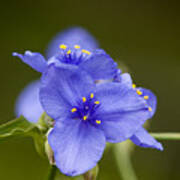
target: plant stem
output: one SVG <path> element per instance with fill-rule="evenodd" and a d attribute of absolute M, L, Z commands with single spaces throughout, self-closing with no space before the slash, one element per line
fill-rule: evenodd
<path fill-rule="evenodd" d="M 137 180 L 137 177 L 135 173 L 134 169 L 132 165 L 131 158 L 131 152 L 127 150 L 129 150 L 129 144 L 127 147 L 126 144 L 120 143 L 118 144 L 116 144 L 113 148 L 117 164 L 120 174 L 123 180 Z"/>
<path fill-rule="evenodd" d="M 51 165 L 48 172 L 47 180 L 54 180 L 56 175 L 56 171 L 57 169 L 55 165 Z"/>
<path fill-rule="evenodd" d="M 160 140 L 180 140 L 180 133 L 175 133 L 177 132 L 171 133 L 172 132 L 169 132 L 165 133 L 150 133 L 155 139 Z"/>

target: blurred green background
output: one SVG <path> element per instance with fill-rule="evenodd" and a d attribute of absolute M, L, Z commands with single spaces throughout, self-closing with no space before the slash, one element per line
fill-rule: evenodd
<path fill-rule="evenodd" d="M 14 114 L 14 104 L 17 96 L 24 86 L 28 84 L 31 80 L 39 78 L 40 74 L 36 72 L 16 58 L 11 56 L 13 51 L 23 52 L 25 50 L 30 50 L 44 53 L 48 43 L 55 34 L 63 29 L 73 25 L 79 25 L 89 30 L 99 41 L 101 45 L 113 58 L 118 59 L 129 67 L 136 84 L 152 89 L 156 94 L 158 98 L 158 107 L 157 112 L 151 123 L 151 131 L 156 132 L 173 131 L 180 131 L 180 123 L 179 119 L 180 115 L 180 79 L 180 51 L 179 47 L 180 35 L 180 14 L 178 1 L 149 1 L 145 1 L 99 0 L 83 1 L 77 0 L 73 1 L 51 0 L 53 1 L 39 0 L 31 0 L 27 1 L 19 0 L 7 0 L 1 1 L 0 10 L 0 18 L 1 22 L 0 35 L 0 62 L 1 99 L 0 104 L 0 123 L 3 123 L 15 117 Z M 41 159 L 36 152 L 31 138 L 17 138 L 0 144 L 0 180 L 43 180 L 48 168 L 48 164 L 46 160 Z M 137 147 L 132 159 L 137 175 L 140 180 L 167 180 L 180 178 L 179 168 L 180 156 L 180 142 L 164 142 L 164 152 L 158 152 L 157 150 L 145 149 Z M 101 160 L 101 167 L 99 177 L 100 180 L 120 180 L 117 167 L 115 163 L 113 154 L 111 151 Z"/>

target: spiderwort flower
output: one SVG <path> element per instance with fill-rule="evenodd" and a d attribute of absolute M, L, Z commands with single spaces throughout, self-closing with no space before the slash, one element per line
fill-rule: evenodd
<path fill-rule="evenodd" d="M 44 58 L 41 54 L 37 53 L 33 53 L 29 51 L 26 51 L 24 55 L 19 54 L 17 53 L 13 53 L 14 56 L 18 56 L 22 61 L 29 65 L 34 69 L 39 72 L 44 72 L 49 64 L 54 63 L 63 63 L 75 66 L 78 66 L 79 68 L 84 70 L 90 74 L 94 80 L 109 79 L 113 79 L 116 73 L 117 69 L 117 65 L 109 55 L 104 52 L 106 51 L 100 50 L 95 50 L 92 52 L 82 48 L 78 45 L 76 45 L 71 49 L 64 44 L 59 45 L 59 52 L 52 57 L 47 61 Z"/>
<path fill-rule="evenodd" d="M 47 56 L 49 57 L 53 56 L 63 49 L 60 49 L 59 46 L 60 44 L 66 44 L 73 49 L 75 45 L 76 49 L 78 44 L 89 51 L 93 51 L 94 49 L 98 48 L 98 44 L 94 37 L 85 30 L 83 28 L 77 27 L 73 27 L 75 28 L 70 28 L 60 33 L 49 43 L 47 52 Z M 25 116 L 29 121 L 33 122 L 37 122 L 39 117 L 42 113 L 42 108 L 39 102 L 38 95 L 38 91 L 40 82 L 35 82 L 37 83 L 32 83 L 26 87 L 25 88 L 20 95 L 17 100 L 15 111 L 17 116 L 21 115 L 21 114 Z M 46 68 L 47 66 L 47 62 L 43 56 L 39 53 L 33 53 L 29 51 L 26 51 L 24 55 L 19 54 L 17 53 L 13 53 L 14 56 L 17 56 L 22 59 L 25 63 L 29 65 L 34 69 L 39 72 L 43 72 Z M 60 46 L 63 47 L 62 45 Z"/>
<path fill-rule="evenodd" d="M 15 108 L 15 112 L 17 116 L 23 115 L 25 118 L 31 122 L 36 123 L 42 114 L 44 112 L 39 100 L 39 93 L 40 81 L 33 81 L 32 83 L 28 84 L 28 86 L 24 88 L 24 89 L 17 99 Z"/>
<path fill-rule="evenodd" d="M 89 73 L 94 80 L 102 80 L 113 79 L 114 75 L 115 76 L 117 69 L 117 65 L 109 55 L 105 53 L 105 51 L 99 49 L 92 52 L 89 51 L 84 49 L 81 49 L 80 46 L 74 46 L 74 48 L 70 49 L 65 45 L 60 45 L 60 49 L 61 49 L 58 54 L 54 56 L 50 59 L 49 60 L 48 64 L 54 63 L 58 64 L 63 63 L 72 65 L 77 66 L 82 70 L 84 70 Z"/>
<path fill-rule="evenodd" d="M 143 88 L 137 88 L 135 84 L 133 84 L 130 74 L 126 73 L 122 74 L 118 73 L 117 74 L 115 77 L 115 82 L 120 82 L 121 84 L 125 83 L 128 87 L 134 89 L 134 90 L 140 97 L 146 101 L 148 108 L 150 113 L 149 114 L 148 119 L 152 118 L 156 110 L 157 102 L 156 96 L 150 90 Z M 157 141 L 142 127 L 140 127 L 133 135 L 130 139 L 131 141 L 137 145 L 142 147 L 155 148 L 159 150 L 163 150 L 162 144 Z"/>
<path fill-rule="evenodd" d="M 59 52 L 59 45 L 61 44 L 65 44 L 70 48 L 72 49 L 75 45 L 78 45 L 89 51 L 93 51 L 94 49 L 98 49 L 99 47 L 99 45 L 95 38 L 88 32 L 84 29 L 80 27 L 72 27 L 74 28 L 69 28 L 65 30 L 62 32 L 58 33 L 55 37 L 49 44 L 47 50 L 47 58 L 49 58 L 53 56 L 57 53 Z"/>
<path fill-rule="evenodd" d="M 60 45 L 59 53 L 54 56 L 47 61 L 44 58 L 41 54 L 37 53 L 33 53 L 29 51 L 26 51 L 24 55 L 18 54 L 19 53 L 15 53 L 12 55 L 20 57 L 23 61 L 31 66 L 31 67 L 39 72 L 43 72 L 46 70 L 47 66 L 51 64 L 51 63 L 62 64 L 66 64 L 72 66 L 77 66 L 79 69 L 84 70 L 90 74 L 94 80 L 94 81 L 104 79 L 112 79 L 116 73 L 116 68 L 117 64 L 112 60 L 110 56 L 106 54 L 103 50 L 95 50 L 92 52 L 90 52 L 84 49 L 81 49 L 79 46 L 75 45 L 73 49 L 69 49 L 66 45 L 62 44 L 64 45 Z M 27 93 L 25 93 L 27 97 L 21 98 L 22 103 L 20 104 L 29 104 L 25 101 L 30 97 L 32 96 Z M 19 112 L 23 112 L 24 110 L 25 109 L 29 109 L 27 108 L 22 109 L 20 105 L 17 109 L 20 108 Z M 36 113 L 41 112 L 41 110 L 37 110 Z M 23 114 L 24 114 L 26 118 L 26 114 L 25 111 Z M 27 116 L 29 117 L 30 111 Z M 37 114 L 36 117 L 41 115 Z"/>
<path fill-rule="evenodd" d="M 58 168 L 65 174 L 71 176 L 75 176 L 81 174 L 94 167 L 101 157 L 104 150 L 106 141 L 113 143 L 121 142 L 133 136 L 137 130 L 141 127 L 148 118 L 151 113 L 145 100 L 138 95 L 127 83 L 116 82 L 112 82 L 95 84 L 91 76 L 86 72 L 82 70 L 81 71 L 75 66 L 69 66 L 65 64 L 61 64 L 57 66 L 51 63 L 46 72 L 43 73 L 40 91 L 40 100 L 44 110 L 49 116 L 55 120 L 54 128 L 50 132 L 48 136 L 48 141 L 54 153 L 55 161 Z"/>

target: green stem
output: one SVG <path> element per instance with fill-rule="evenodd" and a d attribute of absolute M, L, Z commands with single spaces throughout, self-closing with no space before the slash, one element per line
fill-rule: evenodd
<path fill-rule="evenodd" d="M 52 165 L 51 165 L 48 172 L 47 180 L 54 180 L 56 175 L 56 170 L 57 170 L 56 166 Z"/>
<path fill-rule="evenodd" d="M 169 132 L 165 133 L 150 133 L 155 139 L 160 140 L 180 140 L 180 133 L 175 133 L 177 132 L 171 133 L 172 132 Z"/>
<path fill-rule="evenodd" d="M 129 147 L 121 143 L 114 145 L 114 148 L 113 148 L 117 164 L 118 168 L 120 172 L 120 174 L 123 180 L 137 180 L 137 177 L 135 173 L 134 169 L 132 165 L 131 158 L 131 153 L 129 150 L 128 152 L 129 148 Z"/>

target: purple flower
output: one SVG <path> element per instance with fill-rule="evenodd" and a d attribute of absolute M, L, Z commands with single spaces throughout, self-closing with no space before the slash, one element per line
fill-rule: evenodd
<path fill-rule="evenodd" d="M 78 66 L 80 69 L 85 71 L 89 73 L 89 74 L 95 81 L 98 80 L 106 80 L 113 79 L 113 78 L 116 74 L 117 69 L 117 65 L 109 55 L 105 53 L 105 51 L 98 49 L 100 50 L 95 50 L 91 52 L 84 49 L 79 48 L 75 47 L 71 49 L 70 50 L 67 46 L 66 48 L 60 50 L 58 54 L 49 59 L 48 64 L 54 63 L 59 64 L 63 63 L 75 66 Z"/>
<path fill-rule="evenodd" d="M 62 32 L 58 33 L 55 37 L 49 44 L 47 49 L 47 53 L 46 53 L 48 58 L 52 57 L 53 56 L 57 53 L 59 52 L 59 45 L 61 44 L 65 44 L 70 48 L 72 49 L 75 45 L 78 45 L 83 48 L 89 50 L 87 51 L 92 51 L 95 49 L 99 48 L 98 42 L 96 40 L 93 36 L 84 29 L 80 27 L 72 27 L 74 28 L 69 28 L 65 30 Z"/>
<path fill-rule="evenodd" d="M 19 54 L 17 53 L 13 53 L 14 56 L 18 56 L 21 60 L 30 66 L 37 71 L 41 73 L 45 71 L 48 65 L 52 63 L 56 63 L 58 64 L 63 63 L 67 64 L 71 66 L 78 66 L 79 68 L 84 70 L 90 74 L 94 80 L 111 79 L 113 79 L 116 73 L 117 69 L 117 64 L 113 61 L 111 57 L 102 50 L 95 50 L 91 52 L 87 50 L 82 48 L 78 45 L 76 45 L 71 49 L 64 44 L 59 45 L 59 52 L 52 57 L 47 61 L 44 58 L 41 54 L 37 53 L 33 53 L 29 51 L 26 51 L 24 55 Z"/>
<path fill-rule="evenodd" d="M 40 90 L 40 101 L 46 113 L 55 120 L 55 126 L 49 134 L 48 137 L 48 142 L 53 150 L 56 164 L 59 169 L 65 174 L 71 176 L 75 176 L 81 174 L 94 167 L 101 157 L 105 147 L 106 142 L 116 143 L 124 141 L 129 138 L 131 138 L 150 116 L 151 113 L 145 99 L 139 96 L 136 91 L 125 82 L 112 82 L 95 84 L 91 76 L 86 72 L 82 70 L 81 71 L 75 66 L 69 66 L 65 64 L 58 65 L 58 67 L 52 64 L 43 75 Z"/>
<path fill-rule="evenodd" d="M 44 111 L 43 110 L 39 100 L 39 91 L 40 83 L 39 81 L 35 81 L 31 83 L 26 87 L 24 89 L 18 98 L 16 102 L 15 111 L 16 115 L 18 116 L 22 115 L 28 120 L 33 123 L 37 122 L 40 117 Z"/>
<path fill-rule="evenodd" d="M 153 116 L 156 110 L 157 102 L 156 96 L 150 90 L 143 88 L 136 88 L 136 85 L 132 83 L 132 80 L 129 74 L 127 73 L 122 74 L 118 73 L 117 74 L 115 77 L 115 82 L 119 82 L 119 83 L 128 85 L 128 87 L 134 89 L 134 90 L 139 96 L 140 97 L 145 100 L 147 105 L 150 112 L 148 118 L 149 120 Z M 133 134 L 134 135 L 130 138 L 132 142 L 139 146 L 147 148 L 155 148 L 162 151 L 163 150 L 163 146 L 157 141 L 142 127 L 141 127 Z"/>
<path fill-rule="evenodd" d="M 82 60 L 82 57 L 86 56 L 87 56 L 87 52 L 92 51 L 96 48 L 98 47 L 98 45 L 95 39 L 85 30 L 81 28 L 77 27 L 75 28 L 71 28 L 57 35 L 49 45 L 48 52 L 47 50 L 48 57 L 50 57 L 56 55 L 53 59 L 57 58 L 57 62 L 60 55 L 62 55 L 65 51 L 66 53 L 68 49 L 64 50 L 64 44 L 65 44 L 71 48 L 73 48 L 72 52 L 79 47 L 77 44 L 86 49 L 88 49 L 85 51 L 84 49 L 82 53 L 78 52 L 83 50 L 77 50 L 77 54 L 82 54 L 82 56 L 79 60 Z M 18 97 L 15 109 L 17 117 L 18 116 L 22 114 L 30 121 L 33 122 L 37 122 L 39 117 L 42 113 L 42 108 L 39 101 L 38 96 L 39 83 L 33 83 L 26 87 L 25 89 L 20 95 L 20 97 Z M 26 51 L 24 55 L 17 53 L 13 53 L 14 56 L 18 56 L 22 61 L 30 66 L 34 69 L 39 72 L 43 72 L 47 67 L 48 62 L 45 59 L 40 53 L 33 53 L 29 51 Z M 96 76 L 101 76 L 98 72 L 102 74 L 102 78 L 105 75 L 100 72 L 105 70 L 101 67 L 104 67 L 104 64 L 99 64 L 103 62 L 101 58 L 105 57 L 106 58 L 105 63 L 107 63 L 107 66 L 114 66 L 110 63 L 112 63 L 112 59 L 107 55 L 102 52 L 102 56 L 96 52 L 91 55 L 92 59 L 92 64 L 90 64 L 91 68 L 91 70 L 94 65 L 95 57 L 96 55 L 99 65 L 93 72 L 98 71 Z M 72 54 L 70 55 L 65 54 L 64 56 L 65 60 L 61 59 L 62 62 L 68 60 L 68 57 L 71 58 Z M 107 74 L 112 72 L 111 69 Z M 90 61 L 85 62 L 88 64 L 89 62 Z M 81 67 L 83 67 L 83 64 L 81 64 Z M 74 46 L 76 47 L 74 50 Z M 94 73 L 93 76 L 95 76 Z"/>
<path fill-rule="evenodd" d="M 107 74 L 108 74 L 110 70 L 112 74 L 111 74 L 110 78 L 113 78 L 115 74 L 114 69 L 118 65 L 102 50 L 95 51 L 97 50 L 94 50 L 98 48 L 98 44 L 94 38 L 87 31 L 82 28 L 78 27 L 74 27 L 76 28 L 70 28 L 60 33 L 50 42 L 49 47 L 47 51 L 47 61 L 40 53 L 28 51 L 27 50 L 24 54 L 24 55 L 14 52 L 13 55 L 19 57 L 22 61 L 30 66 L 35 70 L 39 72 L 44 72 L 50 62 L 55 61 L 68 64 L 76 65 L 87 70 L 88 69 L 92 70 L 92 68 L 96 69 L 95 73 L 101 73 L 100 77 L 98 78 L 103 79 L 102 74 L 107 72 Z M 107 69 L 103 69 L 102 67 L 106 68 Z"/>

